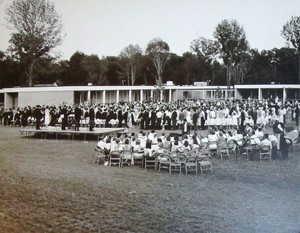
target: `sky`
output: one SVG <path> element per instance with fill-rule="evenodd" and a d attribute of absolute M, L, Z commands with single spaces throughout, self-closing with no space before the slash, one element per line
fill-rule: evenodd
<path fill-rule="evenodd" d="M 59 53 L 62 59 L 69 59 L 77 51 L 82 52 L 87 55 L 95 54 L 99 56 L 118 56 L 125 47 L 131 44 L 138 44 L 142 49 L 146 48 L 149 41 L 157 37 L 168 43 L 171 52 L 180 55 L 190 51 L 191 42 L 195 39 L 202 37 L 213 40 L 213 33 L 217 25 L 224 19 L 236 19 L 244 29 L 251 48 L 256 48 L 260 51 L 287 46 L 285 39 L 280 35 L 283 25 L 294 16 L 300 16 L 300 0 L 51 0 L 55 5 L 56 11 L 62 15 L 65 37 L 62 44 L 54 50 Z M 5 26 L 5 10 L 12 0 L 0 0 L 0 51 L 6 51 L 11 32 Z"/>

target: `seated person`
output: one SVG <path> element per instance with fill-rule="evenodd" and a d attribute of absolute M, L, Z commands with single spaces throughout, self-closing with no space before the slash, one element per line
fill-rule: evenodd
<path fill-rule="evenodd" d="M 250 138 L 250 145 L 252 146 L 256 146 L 260 144 L 260 140 L 255 134 L 255 130 L 254 132 L 253 130 L 252 135 Z"/>
<path fill-rule="evenodd" d="M 171 147 L 171 140 L 169 135 L 164 142 L 164 149 L 168 151 L 170 151 Z"/>
<path fill-rule="evenodd" d="M 214 130 L 211 130 L 207 137 L 208 137 L 208 141 L 210 142 L 215 141 L 216 142 L 218 138 L 218 136 Z"/>
<path fill-rule="evenodd" d="M 155 151 L 154 152 L 152 141 L 148 139 L 149 140 L 146 140 L 145 148 L 144 151 L 144 155 L 147 156 L 152 157 Z"/>
<path fill-rule="evenodd" d="M 118 138 L 114 139 L 113 139 L 111 143 L 111 145 L 110 152 L 114 154 L 119 154 L 121 153 L 123 149 L 120 143 L 120 139 Z"/>
<path fill-rule="evenodd" d="M 132 146 L 131 146 L 129 138 L 127 138 L 124 140 L 124 144 L 122 145 L 122 149 L 123 153 L 124 151 L 128 152 L 132 152 Z"/>
<path fill-rule="evenodd" d="M 226 147 L 227 146 L 227 142 L 225 137 L 224 136 L 222 131 L 220 131 L 219 134 L 219 136 L 217 140 L 217 143 L 219 147 Z"/>
<path fill-rule="evenodd" d="M 164 144 L 161 138 L 158 138 L 157 141 L 157 145 L 158 147 L 156 153 L 161 153 L 165 152 Z"/>
<path fill-rule="evenodd" d="M 187 151 L 186 152 L 191 150 L 191 146 L 188 141 L 189 140 L 185 140 L 183 144 L 182 143 L 181 152 Z"/>
<path fill-rule="evenodd" d="M 182 146 L 181 142 L 178 141 L 180 140 L 174 139 L 174 142 L 171 143 L 171 152 L 182 152 Z"/>
<path fill-rule="evenodd" d="M 209 148 L 209 150 L 216 150 L 217 148 L 217 143 L 218 137 L 214 130 L 212 130 L 208 136 Z"/>
<path fill-rule="evenodd" d="M 269 139 L 269 134 L 267 133 L 265 133 L 262 140 L 260 141 L 259 146 L 261 148 L 267 146 L 271 147 L 269 148 L 272 149 L 272 143 Z"/>
<path fill-rule="evenodd" d="M 255 135 L 260 139 L 262 139 L 264 136 L 264 132 L 263 134 L 262 128 L 258 127 L 257 128 L 255 131 Z"/>

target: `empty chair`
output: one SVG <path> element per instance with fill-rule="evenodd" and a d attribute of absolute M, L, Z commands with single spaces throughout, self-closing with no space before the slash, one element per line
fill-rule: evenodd
<path fill-rule="evenodd" d="M 94 159 L 93 164 L 100 164 L 105 161 L 106 156 L 104 152 L 101 148 L 97 147 L 95 147 L 94 150 L 95 154 L 94 155 Z"/>
<path fill-rule="evenodd" d="M 202 153 L 198 156 L 198 162 L 200 169 L 202 175 L 203 171 L 211 171 L 211 173 L 213 173 L 212 164 L 211 156 L 208 150 L 209 149 L 204 149 L 200 152 Z"/>
<path fill-rule="evenodd" d="M 230 156 L 226 141 L 222 142 L 224 143 L 218 143 L 217 148 L 218 155 L 219 155 L 222 160 L 224 156 L 230 158 Z"/>
<path fill-rule="evenodd" d="M 164 153 L 160 153 L 157 157 L 158 167 L 159 171 L 161 171 L 161 169 L 167 169 L 169 172 L 170 168 L 170 165 L 171 159 L 169 154 Z"/>
<path fill-rule="evenodd" d="M 262 146 L 259 151 L 260 161 L 264 160 L 265 159 L 270 160 L 271 162 L 272 152 L 271 147 L 269 146 Z"/>
<path fill-rule="evenodd" d="M 157 159 L 155 155 L 152 156 L 146 155 L 144 157 L 144 161 L 145 171 L 148 168 L 154 168 L 156 171 L 157 167 Z"/>
<path fill-rule="evenodd" d="M 300 142 L 299 138 L 297 138 L 293 140 L 292 145 L 294 155 L 297 151 L 300 151 Z"/>
<path fill-rule="evenodd" d="M 109 154 L 109 166 L 116 165 L 120 167 L 121 165 L 121 155 L 120 151 L 111 151 Z"/>
<path fill-rule="evenodd" d="M 176 155 L 172 157 L 170 157 L 169 170 L 170 175 L 172 172 L 172 171 L 176 172 L 176 171 L 180 173 L 181 175 L 181 170 L 185 163 L 185 159 L 186 159 L 184 154 L 180 154 Z"/>
<path fill-rule="evenodd" d="M 185 161 L 185 171 L 187 175 L 188 173 L 189 172 L 195 172 L 197 175 L 198 171 L 198 163 L 197 165 L 198 160 L 196 156 L 189 156 L 191 157 L 187 157 Z"/>

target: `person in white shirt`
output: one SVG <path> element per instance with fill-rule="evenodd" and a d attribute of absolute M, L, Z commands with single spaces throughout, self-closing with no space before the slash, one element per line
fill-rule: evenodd
<path fill-rule="evenodd" d="M 261 148 L 265 146 L 269 146 L 272 150 L 272 143 L 269 139 L 269 137 L 268 133 L 265 133 L 262 140 L 259 145 L 260 147 Z"/>

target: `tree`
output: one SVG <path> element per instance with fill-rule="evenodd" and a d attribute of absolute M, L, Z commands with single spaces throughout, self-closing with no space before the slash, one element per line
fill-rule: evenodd
<path fill-rule="evenodd" d="M 33 86 L 33 72 L 34 66 L 39 59 L 45 56 L 48 56 L 51 50 L 61 44 L 63 36 L 62 33 L 62 26 L 61 17 L 55 10 L 54 4 L 47 0 L 14 0 L 11 5 L 7 9 L 6 14 L 7 28 L 13 31 L 13 32 L 9 41 L 10 45 L 9 49 L 12 54 L 27 67 L 28 86 Z"/>
<path fill-rule="evenodd" d="M 207 80 L 211 79 L 212 83 L 214 83 L 215 76 L 214 67 L 214 61 L 216 61 L 218 55 L 220 50 L 220 46 L 218 42 L 218 41 L 208 39 L 201 37 L 192 41 L 191 48 L 192 52 L 196 53 L 196 54 L 202 65 L 205 71 L 206 75 L 205 74 Z"/>
<path fill-rule="evenodd" d="M 290 41 L 296 50 L 297 50 L 298 54 L 298 82 L 300 85 L 300 17 L 298 16 L 293 16 L 283 27 L 281 34 L 289 43 Z"/>
<path fill-rule="evenodd" d="M 88 78 L 86 79 L 87 83 L 91 83 L 98 84 L 99 82 L 101 70 L 101 67 L 100 60 L 97 55 L 89 55 L 91 56 L 86 56 L 82 59 L 80 64 L 83 69 L 85 70 L 88 75 Z"/>
<path fill-rule="evenodd" d="M 249 48 L 248 41 L 247 41 L 245 32 L 242 26 L 240 26 L 236 20 L 224 20 L 219 24 L 218 24 L 213 34 L 219 43 L 221 48 L 220 53 L 221 51 L 221 56 L 226 67 L 227 71 L 227 85 L 230 86 L 233 80 L 232 75 L 234 66 L 239 63 L 241 58 L 241 54 L 245 53 Z"/>
<path fill-rule="evenodd" d="M 0 89 L 3 88 L 8 87 L 19 86 L 21 82 L 22 74 L 20 67 L 16 61 L 12 59 L 4 53 L 5 52 L 0 51 Z"/>
<path fill-rule="evenodd" d="M 69 63 L 68 70 L 68 74 L 69 74 L 67 78 L 64 82 L 68 85 L 83 85 L 86 81 L 87 72 L 82 68 L 81 64 L 82 60 L 87 56 L 84 53 L 77 51 L 71 56 Z"/>
<path fill-rule="evenodd" d="M 121 51 L 120 56 L 125 62 L 124 71 L 128 80 L 127 83 L 129 86 L 129 78 L 130 76 L 131 85 L 134 85 L 138 68 L 140 61 L 140 57 L 142 54 L 142 50 L 139 45 L 134 45 L 130 44 L 130 45 L 126 47 Z"/>
<path fill-rule="evenodd" d="M 148 43 L 146 50 L 146 54 L 148 54 L 151 58 L 156 70 L 156 76 L 157 74 L 156 81 L 156 85 L 161 86 L 162 86 L 162 74 L 167 63 L 170 57 L 169 49 L 169 45 L 161 39 L 159 38 L 155 38 Z"/>

